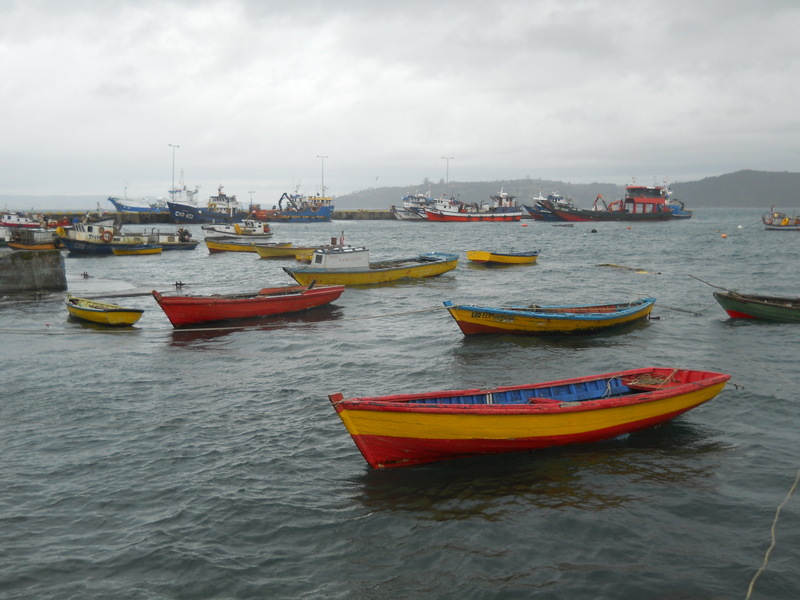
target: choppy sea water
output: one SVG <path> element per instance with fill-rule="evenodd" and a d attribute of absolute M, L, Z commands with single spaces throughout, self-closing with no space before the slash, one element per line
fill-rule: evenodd
<path fill-rule="evenodd" d="M 546 223 L 446 224 L 371 221 L 275 226 L 275 240 L 319 244 L 343 232 L 347 242 L 370 247 L 374 260 L 437 250 L 461 253 L 459 268 L 434 279 L 348 290 L 335 304 L 299 315 L 264 320 L 244 328 L 209 331 L 175 331 L 148 295 L 115 298 L 115 294 L 173 290 L 179 280 L 187 293 L 247 291 L 292 281 L 280 268 L 292 262 L 263 260 L 247 252 L 210 255 L 202 243 L 195 251 L 136 257 L 66 258 L 70 293 L 102 296 L 146 311 L 134 331 L 103 331 L 67 320 L 62 294 L 0 301 L 0 352 L 4 376 L 0 421 L 0 598 L 454 598 L 744 599 L 776 533 L 767 565 L 753 585 L 752 597 L 778 599 L 800 597 L 800 503 L 791 495 L 775 522 L 776 508 L 786 499 L 798 469 L 798 326 L 730 320 L 713 299 L 711 283 L 729 289 L 797 296 L 800 235 L 762 230 L 757 210 L 705 210 L 688 221 L 650 224 L 590 223 L 558 228 Z M 603 443 L 381 471 L 370 471 L 326 398 L 333 391 L 355 396 L 527 383 L 650 365 L 696 368 L 732 373 L 731 383 L 716 399 L 663 426 Z M 656 296 L 655 319 L 615 333 L 581 338 L 540 339 L 505 336 L 464 338 L 441 302 L 558 304 L 623 300 Z M 469 264 L 463 254 L 469 249 L 542 250 L 537 265 L 491 269 Z"/>

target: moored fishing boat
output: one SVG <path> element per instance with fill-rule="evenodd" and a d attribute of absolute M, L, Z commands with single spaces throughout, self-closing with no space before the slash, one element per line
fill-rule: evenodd
<path fill-rule="evenodd" d="M 244 210 L 235 195 L 229 196 L 223 192 L 223 186 L 219 185 L 218 194 L 210 196 L 206 205 L 202 206 L 193 200 L 180 201 L 174 199 L 167 202 L 173 222 L 182 224 L 193 223 L 231 223 L 241 221 L 249 216 L 248 211 Z"/>
<path fill-rule="evenodd" d="M 203 225 L 202 229 L 213 236 L 219 236 L 236 238 L 257 239 L 261 239 L 271 237 L 273 233 L 268 223 L 256 221 L 251 219 L 246 219 L 235 223 L 220 223 Z"/>
<path fill-rule="evenodd" d="M 330 394 L 328 398 L 368 464 L 374 468 L 399 467 L 486 454 L 514 452 L 605 440 L 654 426 L 674 418 L 714 398 L 724 387 L 731 375 L 688 369 L 649 367 L 527 385 L 356 398 L 346 398 L 340 393 Z"/>
<path fill-rule="evenodd" d="M 8 227 L 41 228 L 41 223 L 37 220 L 32 219 L 19 212 L 15 213 L 0 213 L 0 226 Z"/>
<path fill-rule="evenodd" d="M 498 222 L 519 221 L 523 215 L 523 211 L 515 201 L 515 196 L 510 195 L 501 189 L 499 193 L 490 196 L 490 203 L 472 204 L 461 202 L 450 208 L 439 206 L 433 208 L 426 206 L 424 210 L 428 220 L 435 222 L 481 222 L 485 221 Z"/>
<path fill-rule="evenodd" d="M 119 305 L 68 295 L 64 300 L 70 317 L 79 320 L 109 326 L 121 327 L 134 325 L 141 317 L 144 311 L 143 309 L 127 308 Z"/>
<path fill-rule="evenodd" d="M 21 250 L 48 250 L 55 249 L 58 242 L 58 237 L 55 231 L 51 229 L 22 227 L 7 228 L 11 237 L 6 244 L 11 248 Z"/>
<path fill-rule="evenodd" d="M 318 196 L 304 196 L 296 190 L 294 194 L 283 193 L 273 209 L 256 209 L 250 212 L 254 218 L 261 221 L 292 223 L 327 222 L 332 220 L 334 208 L 332 197 L 325 196 L 323 187 L 323 194 Z"/>
<path fill-rule="evenodd" d="M 769 231 L 800 231 L 800 217 L 794 215 L 790 216 L 786 212 L 777 211 L 773 205 L 769 212 L 762 216 L 762 222 L 765 226 L 765 229 Z"/>
<path fill-rule="evenodd" d="M 291 243 L 285 246 L 266 247 L 264 246 L 256 246 L 255 250 L 261 258 L 267 259 L 278 258 L 293 258 L 300 261 L 309 262 L 314 251 L 325 248 L 330 247 L 325 245 L 311 246 L 298 246 Z"/>
<path fill-rule="evenodd" d="M 568 208 L 573 206 L 571 200 L 567 199 L 557 191 L 544 197 L 540 191 L 539 195 L 531 200 L 535 203 L 531 206 L 523 204 L 523 208 L 527 211 L 530 218 L 540 221 L 555 221 L 553 222 L 563 221 L 563 219 L 555 214 L 548 208 L 542 204 L 542 201 L 548 200 L 556 206 L 561 207 Z"/>
<path fill-rule="evenodd" d="M 405 279 L 437 276 L 456 268 L 458 261 L 458 255 L 438 252 L 423 253 L 412 257 L 371 262 L 368 249 L 363 247 L 337 246 L 316 250 L 312 255 L 311 265 L 307 267 L 284 267 L 283 270 L 302 285 L 307 285 L 313 281 L 327 285 L 365 285 L 385 283 Z"/>
<path fill-rule="evenodd" d="M 669 205 L 669 190 L 666 185 L 662 186 L 644 186 L 634 183 L 626 186 L 626 194 L 624 198 L 607 204 L 601 195 L 596 196 L 592 209 L 581 209 L 574 206 L 559 205 L 548 199 L 539 202 L 539 204 L 563 220 L 576 222 L 591 221 L 630 221 L 641 222 L 664 221 L 679 218 L 691 217 L 691 211 L 686 211 L 681 203 Z"/>
<path fill-rule="evenodd" d="M 240 239 L 223 236 L 205 237 L 205 242 L 210 254 L 225 252 L 257 252 L 256 247 L 269 248 L 287 248 L 291 246 L 291 242 L 281 243 L 267 242 L 261 239 Z"/>
<path fill-rule="evenodd" d="M 731 318 L 752 319 L 788 323 L 800 323 L 800 298 L 749 294 L 745 294 L 734 291 L 726 291 L 724 292 L 714 292 L 713 296 Z"/>
<path fill-rule="evenodd" d="M 153 200 L 146 198 L 130 199 L 125 196 L 124 198 L 112 197 L 108 197 L 108 201 L 112 204 L 119 213 L 170 215 L 166 201 L 162 199 Z"/>
<path fill-rule="evenodd" d="M 156 229 L 149 231 L 123 231 L 111 222 L 105 221 L 101 223 L 77 223 L 69 227 L 58 227 L 56 231 L 59 243 L 65 247 L 71 254 L 82 255 L 113 255 L 115 250 L 134 250 L 144 245 L 158 245 L 164 250 L 188 250 L 196 248 L 199 242 L 191 238 L 191 233 L 186 229 L 180 228 L 175 232 L 162 232 Z"/>
<path fill-rule="evenodd" d="M 531 264 L 535 263 L 539 255 L 540 251 L 530 251 L 506 253 L 501 253 L 489 251 L 471 250 L 466 253 L 468 259 L 472 262 L 487 264 Z"/>
<path fill-rule="evenodd" d="M 527 335 L 558 334 L 579 334 L 592 333 L 629 323 L 648 317 L 656 301 L 655 298 L 647 298 L 631 302 L 595 305 L 555 306 L 536 306 L 489 307 L 470 305 L 456 305 L 446 300 L 444 304 L 464 335 L 487 334 L 496 334 L 501 333 Z"/>
<path fill-rule="evenodd" d="M 341 286 L 284 286 L 272 288 L 265 288 L 255 293 L 201 296 L 165 296 L 153 289 L 152 294 L 173 326 L 177 328 L 213 322 L 270 316 L 301 311 L 328 304 L 339 298 L 345 288 Z"/>

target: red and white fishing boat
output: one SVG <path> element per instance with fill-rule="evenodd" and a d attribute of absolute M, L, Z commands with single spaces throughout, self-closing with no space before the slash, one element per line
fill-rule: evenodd
<path fill-rule="evenodd" d="M 455 203 L 449 208 L 439 206 L 435 208 L 425 207 L 425 211 L 428 221 L 442 222 L 507 221 L 519 221 L 523 215 L 523 210 L 515 201 L 515 196 L 510 195 L 501 189 L 500 193 L 490 196 L 491 203 L 471 204 L 460 202 Z"/>
<path fill-rule="evenodd" d="M 323 286 L 317 287 L 309 286 L 286 286 L 271 288 L 266 288 L 254 293 L 200 296 L 165 296 L 153 289 L 152 294 L 174 327 L 177 328 L 213 322 L 262 317 L 302 311 L 327 304 L 339 298 L 344 290 L 344 286 Z"/>
<path fill-rule="evenodd" d="M 40 228 L 42 224 L 38 221 L 36 221 L 29 218 L 20 213 L 2 213 L 0 216 L 0 226 L 11 227 Z"/>

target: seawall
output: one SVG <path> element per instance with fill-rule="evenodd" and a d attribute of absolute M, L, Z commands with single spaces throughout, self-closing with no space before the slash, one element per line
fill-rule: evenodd
<path fill-rule="evenodd" d="M 23 250 L 1 250 L 0 255 L 0 293 L 5 293 L 51 291 L 62 291 L 67 289 L 67 285 L 64 258 L 60 250 L 27 251 Z"/>

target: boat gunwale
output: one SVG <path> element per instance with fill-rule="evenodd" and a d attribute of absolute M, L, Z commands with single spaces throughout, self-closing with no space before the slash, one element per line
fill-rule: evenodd
<path fill-rule="evenodd" d="M 337 413 L 349 410 L 456 415 L 512 415 L 555 414 L 601 410 L 654 402 L 725 384 L 732 376 L 723 373 L 688 369 L 673 369 L 651 367 L 540 383 L 481 389 L 453 390 L 383 396 L 344 398 L 340 392 L 328 396 Z M 665 383 L 660 386 L 646 386 L 652 389 L 637 389 L 632 393 L 621 396 L 581 400 L 563 400 L 540 398 L 536 400 L 557 400 L 551 403 L 467 404 L 446 403 L 436 404 L 420 401 L 463 396 L 489 396 L 493 394 L 517 391 L 534 391 L 538 389 L 573 385 L 588 382 L 618 378 L 622 380 L 639 375 L 665 372 L 674 374 L 678 372 L 703 374 L 704 378 L 691 381 Z"/>
<path fill-rule="evenodd" d="M 444 305 L 449 311 L 458 310 L 464 310 L 474 312 L 482 312 L 500 315 L 510 315 L 533 318 L 542 318 L 560 320 L 581 320 L 588 321 L 613 319 L 628 316 L 652 308 L 656 302 L 656 298 L 646 298 L 629 303 L 613 303 L 602 305 L 547 306 L 525 307 L 483 307 L 475 305 L 462 304 L 456 305 L 449 301 L 445 301 Z M 607 307 L 619 307 L 623 305 L 627 308 L 605 311 L 591 311 L 588 309 Z"/>

